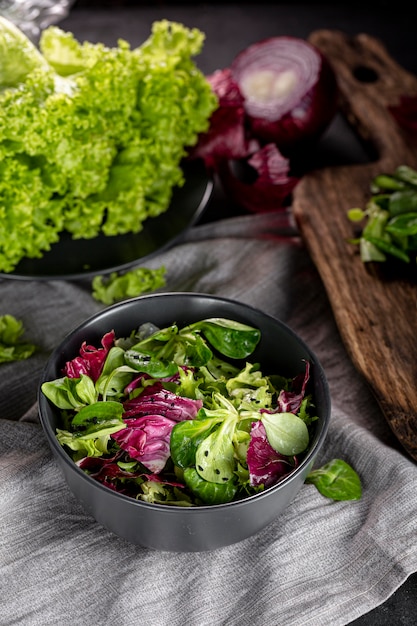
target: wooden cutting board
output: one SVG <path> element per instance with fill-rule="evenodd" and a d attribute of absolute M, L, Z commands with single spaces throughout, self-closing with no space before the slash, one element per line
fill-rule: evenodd
<path fill-rule="evenodd" d="M 354 226 L 347 218 L 347 211 L 353 207 L 364 207 L 370 196 L 370 182 L 375 175 L 383 172 L 392 173 L 399 164 L 417 167 L 417 145 L 402 133 L 386 106 L 398 104 L 400 95 L 417 95 L 417 77 L 406 71 L 393 60 L 381 42 L 365 34 L 352 37 L 337 31 L 320 30 L 311 34 L 309 40 L 323 52 L 332 64 L 338 79 L 341 95 L 341 106 L 349 123 L 362 138 L 373 145 L 378 156 L 372 163 L 322 168 L 306 174 L 293 193 L 293 212 L 302 236 L 325 286 L 342 339 L 355 366 L 369 384 L 394 434 L 410 456 L 417 461 L 417 283 L 411 279 L 387 276 L 362 262 L 355 247 L 347 240 L 355 235 Z"/>

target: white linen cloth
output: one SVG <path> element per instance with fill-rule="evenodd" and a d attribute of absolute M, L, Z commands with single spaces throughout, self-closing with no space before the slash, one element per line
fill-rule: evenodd
<path fill-rule="evenodd" d="M 317 354 L 327 374 L 332 400 L 332 417 L 328 436 L 317 466 L 337 456 L 352 464 L 362 478 L 363 496 L 359 502 L 333 502 L 320 495 L 313 485 L 304 485 L 288 509 L 265 530 L 241 543 L 210 552 L 192 553 L 159 552 L 132 545 L 100 527 L 81 507 L 71 494 L 51 454 L 38 419 L 36 397 L 40 373 L 52 349 L 80 322 L 105 306 L 92 299 L 90 282 L 0 280 L 0 314 L 10 313 L 23 321 L 27 339 L 39 345 L 39 351 L 26 361 L 0 365 L 0 621 L 1 625 L 118 626 L 277 626 L 343 626 L 385 601 L 417 568 L 417 544 L 415 536 L 417 513 L 417 466 L 397 445 L 373 396 L 353 366 L 340 339 L 322 283 L 300 239 L 281 238 L 281 214 L 238 217 L 193 227 L 180 243 L 145 263 L 149 267 L 167 267 L 167 291 L 194 291 L 226 296 L 255 306 L 289 324 Z"/>

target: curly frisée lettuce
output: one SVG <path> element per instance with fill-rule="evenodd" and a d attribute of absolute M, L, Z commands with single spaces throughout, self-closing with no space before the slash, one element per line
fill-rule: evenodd
<path fill-rule="evenodd" d="M 101 232 L 108 236 L 140 231 L 146 219 L 162 213 L 168 208 L 174 186 L 183 185 L 181 161 L 187 154 L 187 148 L 195 144 L 200 133 L 208 129 L 210 115 L 217 107 L 217 99 L 205 77 L 198 69 L 193 59 L 202 49 L 204 35 L 198 30 L 165 20 L 153 23 L 151 36 L 139 47 L 132 49 L 127 42 L 120 40 L 117 47 L 109 48 L 100 43 L 78 42 L 72 34 L 53 26 L 43 31 L 38 50 L 20 31 L 4 18 L 0 19 L 0 271 L 11 272 L 23 257 L 41 257 L 65 230 L 74 238 L 93 238 Z"/>
<path fill-rule="evenodd" d="M 147 322 L 128 337 L 116 338 L 112 330 L 104 336 L 99 348 L 83 344 L 77 357 L 65 364 L 62 378 L 42 383 L 42 393 L 61 410 L 62 422 L 56 438 L 83 471 L 99 482 L 116 491 L 147 502 L 184 506 L 214 505 L 240 499 L 276 484 L 297 467 L 309 448 L 311 435 L 317 419 L 313 399 L 308 390 L 310 362 L 300 363 L 300 374 L 292 378 L 263 374 L 258 364 L 247 361 L 261 339 L 258 329 L 225 318 L 209 318 L 180 328 L 175 324 L 161 329 Z M 350 483 L 349 475 L 343 474 L 342 495 L 332 472 L 330 498 L 339 492 L 340 499 L 351 498 L 351 491 L 346 496 L 346 485 Z M 329 486 L 325 475 L 313 484 Z"/>

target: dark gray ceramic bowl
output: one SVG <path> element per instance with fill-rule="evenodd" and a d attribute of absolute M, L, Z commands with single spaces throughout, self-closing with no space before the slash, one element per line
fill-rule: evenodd
<path fill-rule="evenodd" d="M 151 321 L 162 328 L 174 322 L 181 326 L 209 317 L 225 317 L 257 327 L 262 331 L 262 338 L 251 360 L 260 362 L 265 373 L 276 372 L 291 377 L 301 372 L 302 358 L 311 361 L 311 391 L 314 396 L 316 411 L 319 418 L 309 451 L 298 467 L 278 484 L 260 493 L 240 501 L 226 504 L 186 508 L 146 503 L 117 493 L 100 484 L 80 470 L 57 441 L 55 432 L 60 423 L 60 411 L 52 406 L 39 388 L 39 405 L 40 419 L 49 444 L 70 489 L 83 506 L 102 526 L 132 543 L 155 549 L 181 552 L 211 550 L 238 542 L 257 533 L 283 512 L 302 486 L 318 452 L 324 443 L 330 419 L 330 397 L 325 374 L 315 355 L 293 331 L 280 321 L 254 308 L 239 302 L 214 296 L 192 293 L 162 293 L 132 299 L 110 307 L 90 318 L 68 335 L 52 354 L 43 372 L 40 383 L 60 377 L 63 364 L 77 355 L 82 341 L 98 346 L 103 335 L 113 329 L 118 337 L 126 336 L 143 322 Z"/>

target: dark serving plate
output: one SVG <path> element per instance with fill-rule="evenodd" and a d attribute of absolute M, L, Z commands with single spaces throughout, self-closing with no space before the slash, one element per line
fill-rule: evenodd
<path fill-rule="evenodd" d="M 101 234 L 93 239 L 72 239 L 70 233 L 63 233 L 59 241 L 39 259 L 23 258 L 11 273 L 0 273 L 1 278 L 28 280 L 40 280 L 63 279 L 73 280 L 88 278 L 95 275 L 127 270 L 133 266 L 139 264 L 172 245 L 199 219 L 207 205 L 213 190 L 213 182 L 202 161 L 187 161 L 182 164 L 185 177 L 184 186 L 174 188 L 172 200 L 167 211 L 157 217 L 148 219 L 139 233 L 131 233 L 109 237 Z"/>

